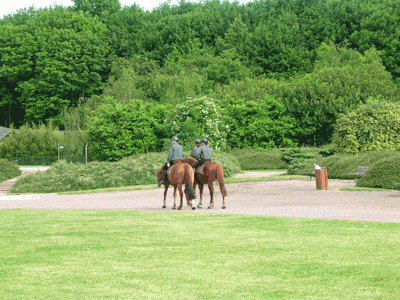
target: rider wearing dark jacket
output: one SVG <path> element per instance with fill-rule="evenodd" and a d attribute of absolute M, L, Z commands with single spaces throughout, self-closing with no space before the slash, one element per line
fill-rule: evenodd
<path fill-rule="evenodd" d="M 178 144 L 178 136 L 173 136 L 175 137 L 171 138 L 172 144 L 170 147 L 170 151 L 169 152 L 167 161 L 163 167 L 164 176 L 164 180 L 163 184 L 167 183 L 167 171 L 169 167 L 169 166 L 174 165 L 180 162 L 183 158 L 183 148 L 182 146 Z"/>
<path fill-rule="evenodd" d="M 208 146 L 208 142 L 207 138 L 203 138 L 202 142 L 202 146 L 198 148 L 197 153 L 198 160 L 192 165 L 192 166 L 194 170 L 201 165 L 206 161 L 211 161 L 212 157 L 212 149 Z"/>
<path fill-rule="evenodd" d="M 197 145 L 192 149 L 190 157 L 191 156 L 193 158 L 198 159 L 197 153 L 198 149 L 199 148 L 201 144 L 201 140 L 200 139 L 196 139 L 195 141 L 195 145 Z"/>

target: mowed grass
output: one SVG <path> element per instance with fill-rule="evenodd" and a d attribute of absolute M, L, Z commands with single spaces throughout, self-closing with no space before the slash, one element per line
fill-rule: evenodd
<path fill-rule="evenodd" d="M 385 223 L 306 219 L 214 214 L 203 213 L 72 210 L 0 210 L 0 298 L 5 299 L 400 299 L 400 235 L 399 224 Z"/>

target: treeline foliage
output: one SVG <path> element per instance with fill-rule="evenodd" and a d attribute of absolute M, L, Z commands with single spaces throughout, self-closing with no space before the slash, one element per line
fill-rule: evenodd
<path fill-rule="evenodd" d="M 188 141 L 207 128 L 205 123 L 191 124 L 203 117 L 195 107 L 186 115 L 189 119 L 180 123 L 191 132 L 172 127 L 177 108 L 184 107 L 188 99 L 201 99 L 206 95 L 218 109 L 218 118 L 230 129 L 219 133 L 203 131 L 212 136 L 218 133 L 225 148 L 263 148 L 286 147 L 305 144 L 322 145 L 331 142 L 337 118 L 366 102 L 369 97 L 391 102 L 399 101 L 398 84 L 400 80 L 400 42 L 398 38 L 400 27 L 400 0 L 369 1 L 353 0 L 337 1 L 323 0 L 315 1 L 293 0 L 286 1 L 256 0 L 243 5 L 220 0 L 208 0 L 197 3 L 181 1 L 179 5 L 162 4 L 148 13 L 137 5 L 121 7 L 119 0 L 74 0 L 74 6 L 68 7 L 57 6 L 36 10 L 31 7 L 6 16 L 0 20 L 0 125 L 9 127 L 12 122 L 17 128 L 28 122 L 43 123 L 53 120 L 78 145 L 95 141 L 99 157 L 112 160 L 134 153 L 162 150 L 172 134 L 177 134 Z M 146 115 L 134 114 L 134 108 Z"/>

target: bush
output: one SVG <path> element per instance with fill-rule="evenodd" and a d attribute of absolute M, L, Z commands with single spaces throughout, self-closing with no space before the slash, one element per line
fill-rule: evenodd
<path fill-rule="evenodd" d="M 252 149 L 240 149 L 232 150 L 230 153 L 234 155 L 238 159 L 240 166 L 244 170 L 260 170 L 287 169 L 288 165 L 285 161 L 281 159 L 282 154 L 281 150 L 276 149 L 267 151 L 256 150 Z"/>
<path fill-rule="evenodd" d="M 160 123 L 162 119 L 159 116 L 160 110 L 162 116 L 163 106 L 145 103 L 141 100 L 133 100 L 126 104 L 122 104 L 110 97 L 105 103 L 99 106 L 97 113 L 91 118 L 92 122 L 88 129 L 89 136 L 91 140 L 91 154 L 95 156 L 100 160 L 115 161 L 135 153 L 145 153 L 158 150 L 162 145 L 162 141 L 158 138 L 161 127 Z"/>
<path fill-rule="evenodd" d="M 354 179 L 354 175 L 348 175 L 351 173 L 355 173 L 359 166 L 365 166 L 371 168 L 376 164 L 380 163 L 380 161 L 385 159 L 388 157 L 398 156 L 398 152 L 380 151 L 365 153 L 361 155 L 357 156 L 342 154 L 337 154 L 327 157 L 322 157 L 305 160 L 302 165 L 297 168 L 288 168 L 288 174 L 305 175 L 309 176 L 314 168 L 314 164 L 318 164 L 320 166 L 326 167 L 328 171 L 329 178 L 334 179 Z M 363 176 L 357 176 L 357 178 L 361 178 Z"/>
<path fill-rule="evenodd" d="M 283 151 L 282 158 L 289 166 L 288 169 L 288 174 L 294 174 L 295 170 L 304 168 L 308 163 L 309 158 L 314 160 L 323 156 L 319 154 L 319 152 L 318 148 L 289 148 L 291 149 L 286 149 Z"/>
<path fill-rule="evenodd" d="M 19 130 L 12 128 L 10 135 L 3 139 L 0 145 L 0 158 L 13 158 L 18 157 L 41 156 L 57 156 L 58 151 L 57 147 L 62 138 L 61 134 L 56 126 L 55 127 L 50 121 L 46 126 L 42 124 L 37 126 L 33 124 L 32 126 L 26 125 L 21 126 Z"/>
<path fill-rule="evenodd" d="M 162 167 L 166 160 L 168 152 L 159 153 L 137 154 L 123 159 L 117 162 L 94 162 L 86 164 L 75 164 L 62 161 L 55 163 L 50 169 L 27 176 L 17 181 L 12 188 L 11 193 L 48 193 L 68 191 L 88 190 L 92 189 L 127 186 L 150 184 L 157 184 L 156 170 Z M 220 163 L 223 167 L 225 176 L 228 177 L 241 171 L 240 167 L 237 161 L 233 156 L 226 153 L 213 153 L 213 160 Z"/>
<path fill-rule="evenodd" d="M 380 160 L 371 167 L 369 169 L 364 176 L 357 180 L 357 186 L 364 187 L 378 188 L 393 189 L 399 189 L 400 186 L 395 183 L 400 183 L 400 152 L 396 152 L 389 155 L 389 156 Z"/>
<path fill-rule="evenodd" d="M 366 104 L 360 106 L 355 110 L 341 116 L 337 121 L 335 132 L 333 137 L 333 141 L 338 151 L 343 153 L 352 154 L 357 154 L 361 152 L 388 150 L 392 151 L 400 149 L 400 103 L 392 103 L 370 99 Z"/>
<path fill-rule="evenodd" d="M 209 140 L 210 146 L 214 149 L 218 149 L 222 150 L 226 148 L 226 142 L 228 127 L 223 121 L 220 107 L 211 99 L 204 97 L 203 98 L 189 99 L 185 103 L 179 104 L 173 109 L 170 116 L 164 121 L 168 128 L 172 128 L 172 135 L 177 135 L 179 139 L 179 143 L 185 148 L 192 148 L 195 139 L 205 137 Z"/>
<path fill-rule="evenodd" d="M 266 95 L 262 98 L 256 100 L 242 99 L 225 95 L 217 102 L 225 109 L 226 121 L 230 129 L 227 136 L 228 146 L 232 148 L 257 148 L 266 149 L 293 146 L 297 145 L 292 139 L 296 134 L 294 118 L 289 116 L 283 103 L 272 96 Z"/>
<path fill-rule="evenodd" d="M 22 172 L 21 171 L 16 165 L 9 161 L 5 159 L 0 159 L 0 183 L 16 177 L 21 175 Z"/>

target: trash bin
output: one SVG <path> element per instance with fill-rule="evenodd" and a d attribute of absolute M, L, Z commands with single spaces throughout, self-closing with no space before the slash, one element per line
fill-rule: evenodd
<path fill-rule="evenodd" d="M 328 172 L 326 168 L 321 168 L 320 170 L 316 170 L 315 175 L 316 180 L 316 184 L 317 190 L 321 190 L 322 189 L 327 190 L 328 184 Z"/>

